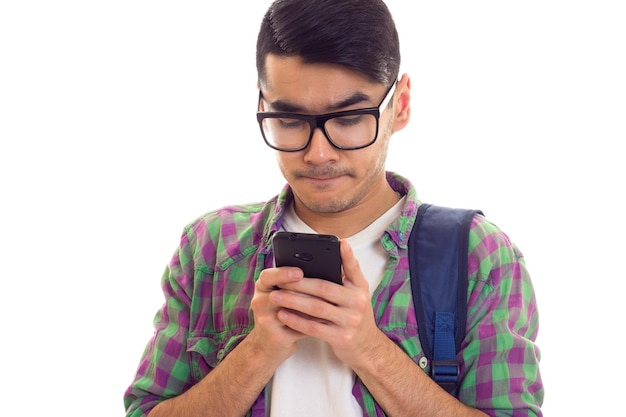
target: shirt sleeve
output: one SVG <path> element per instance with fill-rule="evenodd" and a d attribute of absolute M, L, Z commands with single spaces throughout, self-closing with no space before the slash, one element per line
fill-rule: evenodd
<path fill-rule="evenodd" d="M 194 274 L 187 233 L 183 233 L 180 244 L 162 277 L 161 284 L 166 300 L 164 304 L 156 314 L 154 320 L 155 331 L 140 360 L 135 378 L 124 394 L 124 403 L 127 417 L 145 416 L 161 401 L 183 393 L 193 385 L 187 349 L 187 340 L 190 318 L 190 287 Z"/>
<path fill-rule="evenodd" d="M 542 416 L 541 409 L 544 392 L 539 370 L 540 352 L 535 342 L 537 336 L 539 320 L 535 293 L 521 252 L 501 230 L 481 216 L 476 216 L 470 232 L 469 277 L 467 333 L 461 349 L 461 371 L 462 379 L 459 391 L 459 400 L 492 416 Z"/>

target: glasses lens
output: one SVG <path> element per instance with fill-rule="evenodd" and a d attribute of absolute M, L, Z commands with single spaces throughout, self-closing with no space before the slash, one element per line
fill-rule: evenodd
<path fill-rule="evenodd" d="M 305 120 L 294 118 L 270 117 L 265 117 L 262 121 L 261 127 L 265 139 L 269 145 L 277 149 L 286 150 L 290 150 L 299 149 L 305 147 L 308 141 L 310 134 L 310 124 Z"/>
<path fill-rule="evenodd" d="M 371 114 L 355 114 L 336 117 L 327 120 L 324 126 L 327 134 L 333 143 L 339 147 L 346 149 L 360 148 L 371 144 L 375 139 L 377 135 L 377 119 L 375 115 Z"/>
<path fill-rule="evenodd" d="M 377 117 L 372 114 L 347 114 L 327 119 L 324 124 L 324 129 L 327 136 L 335 146 L 344 149 L 355 149 L 367 146 L 375 141 L 377 134 Z M 289 151 L 302 149 L 306 147 L 311 136 L 311 125 L 308 120 L 296 118 L 275 117 L 268 115 L 262 119 L 261 126 L 264 138 L 269 145 L 276 149 Z"/>

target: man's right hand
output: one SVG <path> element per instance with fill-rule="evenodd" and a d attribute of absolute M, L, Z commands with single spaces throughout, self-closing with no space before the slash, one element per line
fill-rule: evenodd
<path fill-rule="evenodd" d="M 269 268 L 262 271 L 255 285 L 255 293 L 251 302 L 251 307 L 254 317 L 254 328 L 246 338 L 246 343 L 255 345 L 255 351 L 265 356 L 267 360 L 276 361 L 275 366 L 277 366 L 296 352 L 296 342 L 306 336 L 286 326 L 278 319 L 278 313 L 281 308 L 271 301 L 270 294 L 274 291 L 288 291 L 280 289 L 284 285 L 302 280 L 303 276 L 302 270 L 296 267 L 279 267 L 277 268 Z"/>

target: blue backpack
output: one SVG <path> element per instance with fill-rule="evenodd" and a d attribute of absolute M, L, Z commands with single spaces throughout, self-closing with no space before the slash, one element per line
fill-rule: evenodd
<path fill-rule="evenodd" d="M 483 214 L 478 210 L 460 209 L 444 207 L 421 203 L 409 240 L 409 261 L 412 291 L 418 326 L 420 340 L 425 356 L 431 361 L 431 378 L 450 394 L 455 395 L 459 380 L 459 364 L 455 357 L 466 332 L 468 273 L 468 242 L 471 223 L 475 214 Z"/>

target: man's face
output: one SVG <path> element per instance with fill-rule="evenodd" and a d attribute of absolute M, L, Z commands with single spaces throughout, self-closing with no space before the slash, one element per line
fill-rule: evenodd
<path fill-rule="evenodd" d="M 385 163 L 389 138 L 391 134 L 392 111 L 387 109 L 381 114 L 378 138 L 371 146 L 356 150 L 341 150 L 333 147 L 320 129 L 315 129 L 311 142 L 306 149 L 295 152 L 277 152 L 277 158 L 281 172 L 294 191 L 297 212 L 308 211 L 315 213 L 337 213 L 356 208 L 368 202 L 375 204 L 376 199 L 388 185 L 385 178 Z M 270 54 L 266 59 L 266 81 L 261 87 L 263 96 L 261 111 L 283 111 L 287 108 L 293 112 L 308 114 L 319 114 L 378 106 L 387 90 L 385 85 L 373 83 L 359 74 L 340 66 L 325 64 L 305 64 L 297 57 L 279 57 Z"/>

